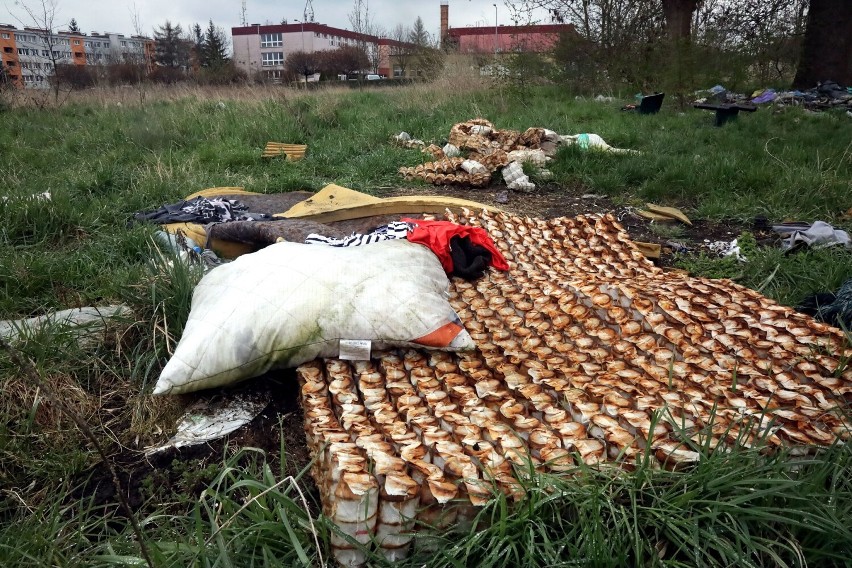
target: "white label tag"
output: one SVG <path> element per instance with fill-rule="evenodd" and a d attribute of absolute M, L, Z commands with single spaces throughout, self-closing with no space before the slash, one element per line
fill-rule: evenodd
<path fill-rule="evenodd" d="M 339 340 L 339 359 L 344 360 L 369 360 L 371 352 L 371 340 Z"/>

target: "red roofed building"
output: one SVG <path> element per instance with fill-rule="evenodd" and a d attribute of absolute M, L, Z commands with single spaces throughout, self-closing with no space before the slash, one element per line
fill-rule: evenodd
<path fill-rule="evenodd" d="M 449 3 L 445 0 L 441 4 L 441 39 L 443 44 L 460 53 L 496 53 L 516 51 L 537 52 L 545 52 L 551 50 L 557 42 L 561 34 L 568 33 L 575 33 L 575 27 L 571 24 L 527 25 L 523 26 L 493 26 L 454 28 L 449 27 Z"/>

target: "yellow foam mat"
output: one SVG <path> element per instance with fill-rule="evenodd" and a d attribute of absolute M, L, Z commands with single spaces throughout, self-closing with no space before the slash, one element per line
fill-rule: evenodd
<path fill-rule="evenodd" d="M 298 203 L 285 212 L 274 216 L 281 218 L 301 218 L 323 223 L 361 218 L 375 215 L 392 214 L 442 213 L 447 209 L 458 211 L 464 208 L 475 210 L 486 210 L 490 212 L 500 212 L 498 208 L 472 201 L 444 196 L 410 196 L 387 198 L 382 199 L 364 194 L 335 184 L 329 184 L 310 198 Z"/>

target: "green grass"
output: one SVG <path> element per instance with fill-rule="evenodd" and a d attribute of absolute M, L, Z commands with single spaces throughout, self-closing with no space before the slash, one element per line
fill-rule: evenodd
<path fill-rule="evenodd" d="M 143 108 L 100 101 L 74 103 L 57 110 L 19 109 L 0 111 L 0 195 L 11 198 L 0 202 L 0 319 L 26 317 L 57 308 L 123 302 L 132 306 L 138 319 L 98 348 L 84 350 L 49 328 L 29 337 L 20 345 L 50 383 L 69 398 L 115 454 L 124 455 L 152 440 L 151 426 L 170 414 L 169 401 L 148 402 L 139 395 L 157 375 L 186 318 L 196 273 L 157 255 L 151 240 L 153 227 L 127 226 L 131 215 L 211 186 L 237 186 L 264 193 L 318 189 L 331 182 L 372 193 L 406 185 L 396 169 L 424 161 L 422 153 L 389 145 L 389 136 L 403 130 L 427 141 L 444 142 L 453 123 L 482 115 L 501 128 L 544 126 L 563 133 L 596 132 L 613 146 L 641 150 L 640 156 L 614 156 L 563 149 L 549 168 L 564 193 L 605 193 L 624 203 L 654 202 L 682 207 L 693 218 L 748 220 L 759 214 L 773 221 L 821 219 L 852 230 L 840 215 L 852 206 L 849 118 L 842 114 L 814 117 L 792 108 L 778 115 L 764 108 L 722 128 L 713 128 L 711 114 L 688 109 L 682 114 L 668 104 L 653 118 L 619 112 L 618 105 L 576 100 L 557 88 L 539 88 L 520 94 L 496 88 L 452 90 L 421 86 L 394 90 L 299 95 L 283 90 L 261 100 L 212 99 L 193 97 L 171 102 L 149 101 Z M 407 566 L 701 565 L 842 565 L 852 552 L 849 448 L 837 447 L 807 458 L 767 457 L 754 450 L 711 453 L 693 471 L 659 472 L 641 464 L 630 474 L 582 469 L 570 477 L 532 476 L 528 497 L 516 507 L 499 498 L 481 512 L 482 522 L 468 532 L 424 539 Z M 70 421 L 57 416 L 0 351 L 0 565 L 139 565 L 139 550 L 116 508 L 79 497 L 79 485 L 96 460 Z M 328 557 L 329 527 L 312 495 L 300 496 L 301 476 L 289 480 L 279 466 L 286 447 L 276 456 L 228 451 L 217 463 L 218 475 L 207 485 L 207 463 L 188 475 L 183 497 L 151 487 L 139 511 L 148 543 L 161 566 L 293 565 Z M 832 249 L 785 256 L 771 246 L 755 247 L 747 263 L 703 257 L 681 257 L 679 264 L 701 275 L 733 278 L 782 302 L 794 305 L 805 293 L 835 288 L 852 274 L 852 254 Z M 268 140 L 309 144 L 307 159 L 299 162 L 260 161 L 259 154 Z M 24 199 L 50 190 L 51 202 Z M 679 229 L 664 229 L 659 237 L 677 237 Z M 441 192 L 415 183 L 412 192 Z M 188 487 L 207 486 L 199 496 Z"/>

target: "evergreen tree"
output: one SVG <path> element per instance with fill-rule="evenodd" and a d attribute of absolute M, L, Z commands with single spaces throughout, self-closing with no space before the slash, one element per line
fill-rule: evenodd
<path fill-rule="evenodd" d="M 189 42 L 185 39 L 183 31 L 180 25 L 173 25 L 168 20 L 154 32 L 155 52 L 155 61 L 158 65 L 171 68 L 179 68 L 188 66 L 189 49 Z"/>
<path fill-rule="evenodd" d="M 220 67 L 228 61 L 228 45 L 227 38 L 224 31 L 213 24 L 211 19 L 204 35 L 201 51 L 201 65 L 207 67 Z"/>
<path fill-rule="evenodd" d="M 426 30 L 422 18 L 418 16 L 409 35 L 409 42 L 419 47 L 427 47 L 430 43 L 430 38 L 429 34 Z"/>
<path fill-rule="evenodd" d="M 80 33 L 80 29 L 76 21 L 76 19 L 72 18 L 69 24 L 69 31 L 73 33 L 79 34 Z"/>
<path fill-rule="evenodd" d="M 204 34 L 201 27 L 199 23 L 196 23 L 192 29 L 193 40 L 195 45 L 196 50 L 200 53 L 202 49 L 204 42 Z"/>

